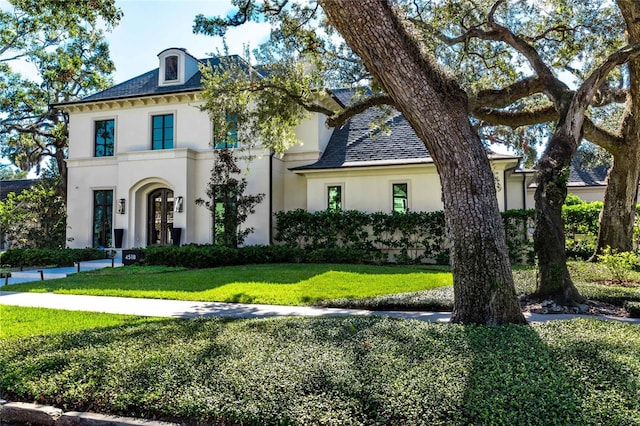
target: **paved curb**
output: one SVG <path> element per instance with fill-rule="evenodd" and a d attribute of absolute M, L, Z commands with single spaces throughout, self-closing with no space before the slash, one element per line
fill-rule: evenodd
<path fill-rule="evenodd" d="M 178 426 L 178 423 L 171 423 L 137 418 L 114 416 L 88 412 L 63 412 L 61 409 L 51 406 L 17 402 L 7 402 L 0 399 L 0 422 L 4 422 L 40 426 Z"/>

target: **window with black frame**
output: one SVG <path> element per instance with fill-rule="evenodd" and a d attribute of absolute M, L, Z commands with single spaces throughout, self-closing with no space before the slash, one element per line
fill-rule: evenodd
<path fill-rule="evenodd" d="M 115 120 L 111 119 L 106 120 L 100 120 L 95 122 L 94 145 L 94 151 L 95 157 L 113 156 L 114 152 Z"/>
<path fill-rule="evenodd" d="M 173 114 L 160 115 L 152 116 L 152 150 L 171 149 L 174 147 L 174 118 Z"/>
<path fill-rule="evenodd" d="M 97 190 L 93 192 L 93 247 L 111 247 L 113 216 L 113 190 Z"/>
<path fill-rule="evenodd" d="M 393 199 L 393 211 L 399 213 L 404 213 L 408 211 L 408 185 L 405 183 L 396 183 L 392 185 Z"/>
<path fill-rule="evenodd" d="M 327 186 L 327 206 L 328 210 L 342 210 L 342 186 L 338 185 Z"/>

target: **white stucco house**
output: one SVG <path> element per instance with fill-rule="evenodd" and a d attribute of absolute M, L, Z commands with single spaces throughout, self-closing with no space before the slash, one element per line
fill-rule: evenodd
<path fill-rule="evenodd" d="M 183 49 L 171 48 L 158 53 L 158 68 L 78 101 L 55 105 L 69 113 L 68 186 L 68 238 L 70 247 L 109 247 L 128 248 L 167 244 L 212 243 L 212 219 L 209 210 L 195 205 L 195 199 L 204 198 L 214 159 L 212 144 L 212 125 L 207 114 L 198 108 L 202 103 L 199 64 L 219 62 L 217 58 L 197 59 Z M 289 149 L 282 155 L 275 155 L 262 147 L 252 148 L 251 154 L 255 156 L 249 171 L 247 194 L 265 193 L 266 197 L 246 224 L 255 228 L 245 244 L 271 244 L 274 212 L 296 209 L 323 210 L 330 206 L 369 212 L 398 210 L 431 211 L 442 209 L 440 182 L 431 157 L 422 143 L 399 113 L 390 119 L 391 133 L 373 136 L 369 126 L 373 112 L 365 112 L 354 117 L 341 128 L 327 128 L 324 116 L 313 112 L 295 131 L 302 143 Z M 533 207 L 527 199 L 527 188 L 533 177 L 518 170 L 519 157 L 490 153 L 500 210 Z M 350 90 L 333 90 L 326 103 L 348 104 L 350 97 Z"/>

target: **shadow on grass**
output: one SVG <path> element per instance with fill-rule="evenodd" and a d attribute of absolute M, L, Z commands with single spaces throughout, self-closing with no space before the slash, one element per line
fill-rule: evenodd
<path fill-rule="evenodd" d="M 558 362 L 554 353 L 531 326 L 511 326 L 489 327 L 466 326 L 465 332 L 471 364 L 464 394 L 463 410 L 467 418 L 475 424 L 494 424 L 495 419 L 500 419 L 500 424 L 555 425 L 584 424 L 578 420 L 581 416 L 582 396 L 565 365 Z"/>
<path fill-rule="evenodd" d="M 586 320 L 531 326 L 485 327 L 431 324 L 378 317 L 291 318 L 242 321 L 210 319 L 164 321 L 46 338 L 31 338 L 12 346 L 0 342 L 0 387 L 7 395 L 78 409 L 89 407 L 114 414 L 151 416 L 161 419 L 179 419 L 186 422 L 262 424 L 321 423 L 347 424 L 355 419 L 364 424 L 518 424 L 537 425 L 598 424 L 639 424 L 640 410 L 637 399 L 640 373 L 637 359 L 630 360 L 639 344 L 634 326 Z M 632 336 L 633 342 L 624 342 L 624 336 Z M 602 337 L 617 334 L 621 338 Z"/>

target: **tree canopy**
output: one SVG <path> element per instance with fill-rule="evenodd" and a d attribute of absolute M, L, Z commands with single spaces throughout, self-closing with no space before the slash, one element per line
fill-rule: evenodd
<path fill-rule="evenodd" d="M 62 176 L 61 187 L 64 193 L 66 178 L 64 159 L 67 143 L 67 119 L 65 114 L 54 108 L 55 104 L 79 98 L 110 84 L 109 75 L 115 67 L 109 58 L 108 45 L 104 39 L 104 29 L 108 30 L 119 22 L 122 13 L 115 6 L 114 0 L 75 0 L 59 1 L 9 0 L 10 8 L 0 11 L 0 152 L 22 171 L 39 170 L 43 160 L 47 158 L 54 158 Z M 19 62 L 30 64 L 35 70 L 34 75 L 24 75 L 16 70 Z"/>

